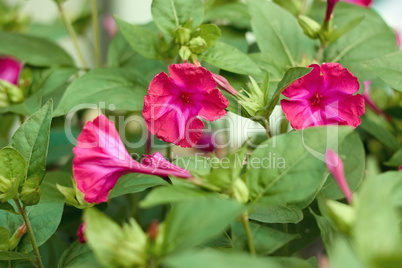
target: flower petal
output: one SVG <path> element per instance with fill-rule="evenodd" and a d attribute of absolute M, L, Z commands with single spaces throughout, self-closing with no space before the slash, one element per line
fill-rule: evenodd
<path fill-rule="evenodd" d="M 225 109 L 229 106 L 229 102 L 223 95 L 219 89 L 212 89 L 214 90 L 210 91 L 208 95 L 200 96 L 199 97 L 199 102 L 202 106 L 199 112 L 199 116 L 204 119 L 209 121 L 213 121 L 218 119 L 222 117 L 227 114 L 226 110 Z"/>
<path fill-rule="evenodd" d="M 318 91 L 322 86 L 322 78 L 320 74 L 320 66 L 316 64 L 313 64 L 308 67 L 313 67 L 313 70 L 309 73 L 301 78 L 297 80 L 284 90 L 282 94 L 287 97 L 295 99 L 304 99 L 308 98 Z"/>
<path fill-rule="evenodd" d="M 333 96 L 338 97 L 342 94 L 353 94 L 358 92 L 360 86 L 358 80 L 348 69 L 344 68 L 341 64 L 337 63 L 325 63 L 321 65 L 321 71 L 323 74 L 323 85 L 322 90 L 318 91 L 327 97 Z"/>
<path fill-rule="evenodd" d="M 292 127 L 297 130 L 317 125 L 321 125 L 322 121 L 319 114 L 313 111 L 309 105 L 308 101 L 304 100 L 293 100 L 295 101 L 287 100 L 281 100 L 281 104 L 283 111 L 285 114 Z"/>
<path fill-rule="evenodd" d="M 18 82 L 22 68 L 23 68 L 23 64 L 11 57 L 2 57 L 4 58 L 0 58 L 0 79 L 3 80 L 7 81 L 15 85 L 18 85 Z"/>
<path fill-rule="evenodd" d="M 192 64 L 186 63 L 181 64 L 174 64 L 169 66 L 169 72 L 170 76 L 173 81 L 183 92 L 196 93 L 201 93 L 208 92 L 213 89 L 217 87 L 216 83 L 211 74 L 208 70 L 202 67 L 198 67 Z"/>

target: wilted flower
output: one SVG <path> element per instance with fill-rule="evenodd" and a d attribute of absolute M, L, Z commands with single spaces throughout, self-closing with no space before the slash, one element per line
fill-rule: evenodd
<path fill-rule="evenodd" d="M 344 172 L 344 168 L 343 163 L 339 156 L 336 153 L 329 149 L 327 149 L 326 152 L 325 157 L 325 161 L 328 169 L 331 173 L 335 179 L 336 182 L 349 203 L 353 202 L 352 201 L 352 193 L 347 182 Z"/>
<path fill-rule="evenodd" d="M 84 194 L 85 201 L 92 203 L 94 202 L 99 203 L 107 201 L 109 192 L 115 185 L 117 181 L 122 175 L 130 173 L 137 173 L 150 174 L 165 177 L 171 175 L 179 177 L 186 178 L 191 176 L 189 172 L 173 165 L 168 166 L 160 160 L 160 155 L 153 155 L 160 161 L 153 161 L 151 165 L 142 164 L 133 160 L 125 148 L 113 123 L 107 119 L 104 115 L 100 115 L 92 122 L 88 122 L 79 136 L 77 146 L 73 149 L 75 156 L 73 163 L 73 171 L 78 189 Z"/>
<path fill-rule="evenodd" d="M 314 68 L 310 73 L 299 79 L 289 86 L 283 93 L 290 100 L 281 100 L 281 106 L 286 116 L 294 129 L 301 129 L 313 126 L 326 125 L 348 125 L 356 128 L 361 122 L 360 117 L 365 111 L 363 95 L 358 94 L 354 95 L 359 89 L 359 84 L 356 77 L 338 63 L 325 63 L 320 66 L 315 64 L 308 66 Z"/>
<path fill-rule="evenodd" d="M 164 141 L 173 143 L 182 147 L 192 147 L 201 137 L 204 124 L 198 117 L 210 121 L 216 120 L 224 116 L 229 103 L 217 87 L 216 83 L 212 75 L 207 69 L 187 63 L 169 65 L 169 71 L 170 77 L 163 72 L 155 76 L 150 85 L 148 91 L 148 95 L 145 96 L 143 114 L 148 128 L 151 133 Z"/>
<path fill-rule="evenodd" d="M 13 58 L 8 56 L 2 57 L 0 55 L 0 79 L 8 82 L 15 85 L 18 85 L 18 82 L 22 68 L 23 68 L 23 64 Z"/>
<path fill-rule="evenodd" d="M 375 0 L 343 0 L 341 1 L 346 2 L 362 6 L 366 7 L 370 7 L 371 5 L 374 1 Z"/>

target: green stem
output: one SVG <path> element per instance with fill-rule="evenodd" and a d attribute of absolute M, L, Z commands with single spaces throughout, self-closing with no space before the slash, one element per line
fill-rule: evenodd
<path fill-rule="evenodd" d="M 251 254 L 251 255 L 255 256 L 256 254 L 256 253 L 252 238 L 251 231 L 249 223 L 249 220 L 248 213 L 241 218 L 241 222 L 242 222 L 246 235 L 249 250 Z"/>
<path fill-rule="evenodd" d="M 289 244 L 287 243 L 283 248 L 283 254 L 284 256 L 288 256 L 289 254 Z M 288 231 L 288 223 L 284 223 L 283 225 L 283 229 L 284 233 L 286 233 L 287 235 Z"/>
<path fill-rule="evenodd" d="M 63 21 L 67 29 L 72 40 L 79 57 L 82 64 L 84 68 L 88 68 L 84 57 L 82 52 L 79 46 L 77 36 L 71 23 L 71 22 L 65 13 L 60 2 L 61 1 L 55 1 L 57 5 L 59 11 Z"/>
<path fill-rule="evenodd" d="M 94 48 L 96 62 L 96 66 L 99 67 L 101 66 L 101 58 L 100 45 L 99 28 L 98 21 L 98 17 L 97 0 L 91 0 L 92 8 L 92 23 L 94 35 Z"/>
<path fill-rule="evenodd" d="M 39 249 L 37 245 L 32 227 L 30 223 L 28 215 L 27 215 L 25 206 L 23 207 L 21 207 L 21 205 L 18 199 L 14 199 L 14 200 L 19 212 L 22 216 L 24 220 L 27 230 L 33 249 L 34 255 L 35 253 L 37 263 L 39 268 L 44 268 L 40 255 Z"/>
<path fill-rule="evenodd" d="M 317 53 L 317 56 L 315 60 L 317 63 L 318 61 L 319 65 L 322 60 L 325 47 L 326 47 L 325 44 L 321 44 Z"/>
<path fill-rule="evenodd" d="M 172 144 L 168 144 L 168 146 L 166 150 L 166 156 L 170 162 L 171 160 L 171 156 Z"/>

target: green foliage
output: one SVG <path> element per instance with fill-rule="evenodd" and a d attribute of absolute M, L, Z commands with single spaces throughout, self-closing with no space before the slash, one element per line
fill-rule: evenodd
<path fill-rule="evenodd" d="M 95 267 L 101 267 L 96 260 L 93 253 L 90 249 L 87 244 L 82 244 L 76 241 L 64 252 L 58 264 L 57 268 L 69 268 L 88 267 L 86 268 Z"/>
<path fill-rule="evenodd" d="M 54 116 L 59 116 L 86 108 L 92 108 L 97 107 L 103 103 L 107 109 L 122 110 L 137 111 L 143 109 L 143 98 L 146 94 L 147 82 L 139 75 L 135 71 L 115 68 L 101 68 L 99 69 L 94 69 L 85 74 L 81 77 L 73 82 L 67 89 L 54 112 Z"/>
<path fill-rule="evenodd" d="M 156 176 L 140 174 L 141 173 L 134 173 L 132 174 L 128 174 L 120 178 L 110 193 L 109 197 L 112 198 L 131 193 L 141 192 L 149 188 L 154 187 L 160 185 L 167 185 L 167 182 L 161 178 Z"/>
<path fill-rule="evenodd" d="M 28 166 L 26 177 L 29 178 L 37 177 L 41 182 L 45 174 L 47 154 L 49 142 L 50 128 L 53 112 L 53 101 L 49 100 L 41 109 L 28 118 L 14 134 L 11 140 L 10 145 L 19 151 L 24 157 Z"/>
<path fill-rule="evenodd" d="M 11 55 L 22 61 L 35 66 L 52 66 L 56 65 L 67 66 L 73 66 L 74 64 L 70 56 L 57 45 L 52 42 L 42 38 L 9 32 L 0 32 L 0 40 L 2 40 L 0 47 L 0 54 Z"/>

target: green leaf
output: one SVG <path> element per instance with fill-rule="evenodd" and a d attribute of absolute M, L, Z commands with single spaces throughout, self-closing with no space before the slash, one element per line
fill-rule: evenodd
<path fill-rule="evenodd" d="M 204 199 L 209 197 L 213 194 L 187 187 L 179 186 L 167 186 L 165 187 L 159 187 L 152 190 L 152 192 L 147 195 L 145 199 L 141 201 L 140 206 L 146 208 L 152 207 L 158 205 L 172 203 L 184 202 L 195 199 Z"/>
<path fill-rule="evenodd" d="M 362 63 L 382 56 L 394 52 L 398 50 L 395 39 L 395 35 L 393 31 L 385 22 L 378 13 L 371 9 L 362 8 L 358 6 L 345 3 L 339 2 L 334 11 L 334 16 L 333 23 L 340 29 L 351 20 L 365 16 L 362 22 L 353 29 L 341 37 L 334 43 L 325 50 L 324 57 L 324 62 L 339 62 L 361 80 L 371 80 L 375 78 L 375 74 L 366 70 Z M 320 13 L 324 14 L 325 3 L 320 6 Z"/>
<path fill-rule="evenodd" d="M 300 78 L 306 75 L 312 71 L 312 68 L 296 67 L 292 68 L 290 68 L 285 74 L 281 81 L 279 83 L 275 92 L 271 94 L 271 92 L 269 95 L 267 112 L 268 116 L 271 115 L 271 114 L 275 107 L 278 103 L 280 95 L 285 89 L 295 81 Z"/>
<path fill-rule="evenodd" d="M 136 53 L 128 42 L 122 34 L 122 33 L 118 32 L 111 40 L 108 47 L 107 55 L 107 59 L 108 67 L 119 67 L 124 63 L 129 60 L 132 56 L 136 54 Z"/>
<path fill-rule="evenodd" d="M 294 234 L 284 233 L 275 229 L 254 222 L 250 222 L 250 226 L 252 238 L 255 247 L 257 252 L 262 255 L 268 255 L 274 252 L 291 241 L 300 237 L 298 234 Z M 245 232 L 243 226 L 240 222 L 235 222 L 232 226 L 232 234 L 233 248 L 238 251 L 247 251 L 247 241 Z"/>
<path fill-rule="evenodd" d="M 385 164 L 389 166 L 398 167 L 402 166 L 402 149 L 399 149 L 391 158 L 390 160 L 384 163 Z"/>
<path fill-rule="evenodd" d="M 73 66 L 74 64 L 70 56 L 56 44 L 46 39 L 27 35 L 9 32 L 0 32 L 0 40 L 3 40 L 0 44 L 0 54 L 5 54 L 14 56 L 14 57 L 31 65 L 40 66 L 52 66 L 56 65 Z"/>
<path fill-rule="evenodd" d="M 174 32 L 179 26 L 183 26 L 191 20 L 193 27 L 197 27 L 202 23 L 204 14 L 204 8 L 201 0 L 153 0 L 152 3 L 151 10 L 153 19 L 158 28 L 164 33 L 168 35 L 173 36 Z"/>
<path fill-rule="evenodd" d="M 250 213 L 249 218 L 260 222 L 269 223 L 296 223 L 300 222 L 303 218 L 303 214 L 300 208 L 296 206 L 292 205 L 274 206 L 265 205 L 260 203 L 252 207 Z"/>
<path fill-rule="evenodd" d="M 208 48 L 206 52 L 201 55 L 201 59 L 221 69 L 231 72 L 240 74 L 251 75 L 261 75 L 261 71 L 257 65 L 245 54 L 236 48 L 228 44 L 220 42 L 216 42 L 211 48 Z"/>
<path fill-rule="evenodd" d="M 402 91 L 402 80 L 398 78 L 402 76 L 402 51 L 398 51 L 390 54 L 384 55 L 375 59 L 369 61 L 365 61 L 362 65 L 368 69 L 376 75 L 386 83 L 393 88 L 399 91 Z"/>
<path fill-rule="evenodd" d="M 23 253 L 11 251 L 0 251 L 0 260 L 27 260 L 34 259 L 34 256 L 32 255 L 27 253 Z"/>
<path fill-rule="evenodd" d="M 311 57 L 315 42 L 305 36 L 296 18 L 291 14 L 276 4 L 275 3 L 263 0 L 248 0 L 249 11 L 251 15 L 251 24 L 253 32 L 256 36 L 258 46 L 263 53 L 274 62 L 285 68 L 294 67 L 302 60 L 303 52 Z"/>
<path fill-rule="evenodd" d="M 109 198 L 114 198 L 122 195 L 144 191 L 146 189 L 160 185 L 168 185 L 168 183 L 161 178 L 157 176 L 148 175 L 137 173 L 131 173 L 133 174 L 128 174 L 121 177 L 117 182 L 115 186 L 109 194 Z"/>
<path fill-rule="evenodd" d="M 343 143 L 347 135 L 351 133 L 353 129 L 345 126 L 340 127 L 332 126 L 326 127 L 317 127 L 305 129 L 301 131 L 294 131 L 280 135 L 261 144 L 254 152 L 249 161 L 246 183 L 250 192 L 250 197 L 252 202 L 260 202 L 266 205 L 281 205 L 308 200 L 320 189 L 328 174 L 325 163 L 325 149 L 335 147 Z"/>
<path fill-rule="evenodd" d="M 362 22 L 366 15 L 365 15 L 358 17 L 350 21 L 345 25 L 341 28 L 336 30 L 332 33 L 331 33 L 328 45 L 330 45 L 336 41 L 343 35 L 350 31 L 357 26 Z"/>
<path fill-rule="evenodd" d="M 73 82 L 67 89 L 55 111 L 53 116 L 59 116 L 64 115 L 70 112 L 75 112 L 82 109 L 97 107 L 104 104 L 106 109 L 111 108 L 118 110 L 139 111 L 143 109 L 143 99 L 145 95 L 148 84 L 141 76 L 134 72 L 129 70 L 114 68 L 101 68 L 94 69 L 85 74 L 81 77 Z"/>
<path fill-rule="evenodd" d="M 0 175 L 7 179 L 11 179 L 15 178 L 20 186 L 25 177 L 27 169 L 27 164 L 24 158 L 16 149 L 10 147 L 6 147 L 0 150 Z"/>
<path fill-rule="evenodd" d="M 373 136 L 386 146 L 393 151 L 397 151 L 400 147 L 399 143 L 396 139 L 388 130 L 374 122 L 370 120 L 366 117 L 362 117 L 362 122 L 359 127 Z"/>
<path fill-rule="evenodd" d="M 0 201 L 0 210 L 3 210 L 11 213 L 18 214 L 15 210 L 13 206 L 8 202 L 1 203 Z"/>
<path fill-rule="evenodd" d="M 348 267 L 359 268 L 363 268 L 367 266 L 363 265 L 357 257 L 354 249 L 347 240 L 342 238 L 339 238 L 331 245 L 330 250 L 332 253 L 329 257 L 331 268 L 343 268 Z M 378 267 L 390 267 L 388 266 L 375 266 Z"/>
<path fill-rule="evenodd" d="M 42 109 L 35 113 L 23 123 L 13 136 L 11 140 L 10 145 L 19 151 L 24 157 L 28 165 L 27 178 L 37 177 L 41 181 L 45 174 L 46 170 L 46 162 L 49 142 L 50 126 L 52 121 L 53 107 L 53 101 L 49 100 L 42 108 Z"/>
<path fill-rule="evenodd" d="M 208 250 L 188 252 L 172 255 L 163 260 L 163 262 L 167 267 L 176 268 L 203 268 L 207 267 L 212 268 L 224 268 L 222 267 L 239 268 L 249 267 L 256 268 L 265 268 L 269 267 L 282 268 L 296 267 L 301 268 L 312 268 L 313 266 L 306 261 L 291 257 L 275 257 L 265 258 L 252 256 L 244 253 L 234 253 L 209 249 Z"/>
<path fill-rule="evenodd" d="M 90 249 L 87 244 L 82 244 L 76 241 L 65 251 L 60 259 L 57 268 L 82 268 L 101 267 L 96 260 L 93 253 Z"/>
<path fill-rule="evenodd" d="M 205 15 L 205 21 L 220 21 L 224 20 L 230 22 L 230 26 L 234 26 L 234 27 L 242 29 L 246 29 L 250 27 L 250 15 L 248 14 L 247 7 L 244 3 L 236 2 L 230 3 L 222 5 L 218 5 L 207 11 Z"/>
<path fill-rule="evenodd" d="M 188 249 L 206 242 L 211 239 L 216 237 L 234 220 L 245 210 L 238 202 L 213 198 L 211 199 L 201 199 L 188 201 L 175 205 L 169 214 L 165 222 L 165 238 L 161 247 L 166 255 L 172 252 L 179 252 L 183 250 Z"/>
<path fill-rule="evenodd" d="M 132 48 L 137 52 L 145 57 L 152 59 L 162 59 L 159 50 L 159 41 L 158 34 L 142 26 L 133 25 L 122 20 L 118 18 L 115 18 L 121 32 Z"/>

